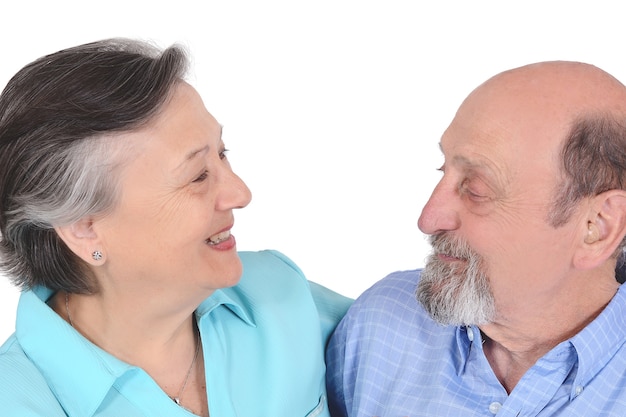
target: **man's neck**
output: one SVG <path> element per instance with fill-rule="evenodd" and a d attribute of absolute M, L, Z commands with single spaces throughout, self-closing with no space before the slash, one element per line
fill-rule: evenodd
<path fill-rule="evenodd" d="M 506 319 L 500 318 L 489 324 L 480 326 L 484 341 L 483 350 L 495 374 L 509 394 L 525 373 L 542 357 L 560 343 L 576 335 L 599 315 L 614 296 L 620 285 L 616 282 L 609 282 L 604 285 L 595 281 L 593 290 L 587 290 L 584 295 L 574 296 L 571 291 L 566 291 L 562 299 L 555 300 L 544 307 L 537 306 L 507 315 Z"/>

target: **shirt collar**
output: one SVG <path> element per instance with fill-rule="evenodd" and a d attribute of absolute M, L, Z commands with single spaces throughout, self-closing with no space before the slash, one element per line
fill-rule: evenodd
<path fill-rule="evenodd" d="M 574 386 L 586 386 L 614 356 L 616 352 L 626 341 L 626 326 L 624 326 L 624 318 L 626 314 L 626 287 L 622 284 L 613 298 L 601 313 L 587 326 L 570 340 L 578 355 L 578 369 Z"/>
<path fill-rule="evenodd" d="M 221 306 L 223 306 L 228 309 L 244 322 L 252 327 L 256 327 L 254 316 L 254 312 L 249 306 L 249 302 L 245 302 L 246 296 L 243 292 L 241 286 L 219 289 L 218 289 L 197 308 L 196 313 L 197 317 L 201 319 L 209 315 L 212 311 Z"/>
<path fill-rule="evenodd" d="M 25 353 L 42 373 L 62 406 L 71 415 L 92 416 L 98 408 L 116 380 L 134 367 L 119 360 L 88 341 L 52 310 L 46 303 L 53 292 L 47 288 L 39 287 L 22 294 L 18 304 L 16 326 L 16 336 Z"/>
<path fill-rule="evenodd" d="M 16 336 L 25 353 L 42 373 L 60 403 L 69 415 L 93 416 L 116 381 L 127 373 L 137 368 L 118 359 L 87 340 L 49 307 L 46 302 L 54 294 L 49 288 L 37 287 L 30 291 L 25 291 L 21 296 L 18 304 L 16 326 Z M 206 317 L 214 310 L 222 305 L 248 325 L 255 327 L 253 310 L 244 302 L 245 294 L 237 287 L 217 290 L 198 307 L 196 314 L 199 319 Z"/>
<path fill-rule="evenodd" d="M 626 317 L 626 287 L 622 284 L 613 298 L 601 313 L 579 333 L 570 339 L 558 345 L 550 354 L 557 354 L 566 353 L 573 347 L 575 351 L 572 358 L 576 363 L 576 375 L 572 389 L 587 385 L 607 364 L 614 356 L 616 351 L 626 342 L 626 326 L 624 326 L 624 317 Z M 482 350 L 482 344 L 480 330 L 477 326 L 459 326 L 456 330 L 456 337 L 459 359 L 456 365 L 458 375 L 464 371 L 472 347 Z M 576 396 L 573 390 L 572 397 Z"/>

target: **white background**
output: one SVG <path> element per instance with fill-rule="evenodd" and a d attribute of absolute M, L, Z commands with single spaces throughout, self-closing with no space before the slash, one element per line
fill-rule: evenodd
<path fill-rule="evenodd" d="M 626 82 L 626 28 L 620 2 L 596 1 L 353 1 L 331 0 L 301 1 L 191 1 L 161 2 L 134 0 L 98 2 L 46 0 L 3 3 L 0 7 L 0 87 L 22 66 L 44 54 L 70 46 L 107 37 L 131 37 L 152 41 L 163 47 L 176 42 L 186 45 L 194 59 L 191 83 L 196 86 L 210 112 L 224 125 L 224 137 L 233 167 L 253 190 L 253 203 L 236 214 L 235 229 L 239 250 L 277 248 L 296 261 L 310 279 L 353 297 L 393 270 L 421 267 L 429 249 L 415 222 L 439 176 L 436 169 L 442 161 L 437 142 L 463 98 L 477 85 L 496 72 L 536 61 L 563 59 L 591 62 Z M 13 331 L 18 291 L 0 278 L 0 342 Z"/>

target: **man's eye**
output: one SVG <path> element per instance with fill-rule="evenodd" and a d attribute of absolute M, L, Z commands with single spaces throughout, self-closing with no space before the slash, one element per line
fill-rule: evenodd
<path fill-rule="evenodd" d="M 208 171 L 205 170 L 202 174 L 192 181 L 195 183 L 202 182 L 208 177 Z"/>
<path fill-rule="evenodd" d="M 482 202 L 488 200 L 488 197 L 480 193 L 478 193 L 471 188 L 468 180 L 466 180 L 461 183 L 460 190 L 462 194 L 467 196 L 471 201 L 478 202 Z"/>
<path fill-rule="evenodd" d="M 227 158 L 227 153 L 230 151 L 227 149 L 222 149 L 224 150 L 220 151 L 219 156 L 221 160 L 222 158 L 222 160 Z"/>
<path fill-rule="evenodd" d="M 488 198 L 484 196 L 473 192 L 472 190 L 468 189 L 466 189 L 466 193 L 470 199 L 474 200 L 475 201 L 484 201 Z"/>

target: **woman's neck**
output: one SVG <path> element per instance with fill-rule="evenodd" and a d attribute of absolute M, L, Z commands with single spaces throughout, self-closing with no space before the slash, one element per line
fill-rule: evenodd
<path fill-rule="evenodd" d="M 139 300 L 126 302 L 122 300 L 112 302 L 100 294 L 92 295 L 70 294 L 60 291 L 49 302 L 51 307 L 76 330 L 93 343 L 122 361 L 141 368 L 152 377 L 167 395 L 174 399 L 179 397 L 181 405 L 199 415 L 208 415 L 197 410 L 206 410 L 206 395 L 203 354 L 200 338 L 192 308 L 173 309 L 170 315 L 164 314 L 162 310 L 157 312 L 141 307 L 147 305 Z"/>

